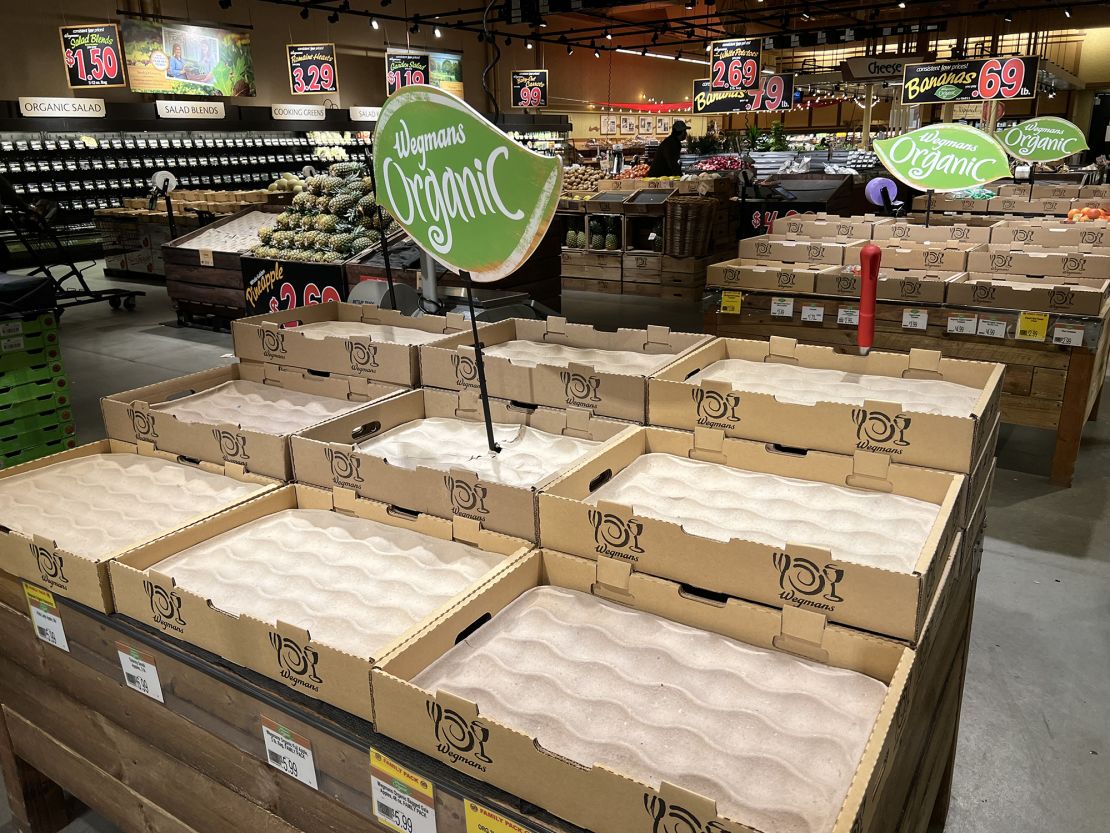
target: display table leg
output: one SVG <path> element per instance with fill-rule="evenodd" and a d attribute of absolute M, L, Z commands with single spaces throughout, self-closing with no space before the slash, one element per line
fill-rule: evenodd
<path fill-rule="evenodd" d="M 0 708 L 0 767 L 15 828 L 22 833 L 55 833 L 67 825 L 72 819 L 69 805 L 61 787 L 15 755 L 7 727 L 4 711 Z"/>
<path fill-rule="evenodd" d="M 1095 353 L 1086 349 L 1073 349 L 1070 357 L 1051 468 L 1050 481 L 1056 485 L 1069 487 L 1072 481 L 1087 413 L 1087 398 L 1091 384 L 1091 376 L 1095 361 Z"/>
<path fill-rule="evenodd" d="M 1092 422 L 1097 420 L 1101 401 L 1102 387 L 1100 387 L 1098 395 L 1096 397 L 1090 413 L 1087 421 Z"/>

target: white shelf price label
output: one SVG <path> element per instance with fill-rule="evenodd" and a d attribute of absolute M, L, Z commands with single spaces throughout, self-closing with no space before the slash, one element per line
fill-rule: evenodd
<path fill-rule="evenodd" d="M 1083 326 L 1058 324 L 1053 328 L 1052 343 L 1058 345 L 1076 347 L 1082 347 L 1084 343 L 1085 330 Z"/>
<path fill-rule="evenodd" d="M 953 334 L 959 334 L 976 335 L 978 316 L 974 315 L 950 315 L 947 320 L 947 332 Z"/>
<path fill-rule="evenodd" d="M 318 789 L 315 766 L 310 740 L 262 715 L 261 719 L 262 733 L 268 763 L 275 768 L 309 786 L 314 789 Z"/>
<path fill-rule="evenodd" d="M 818 304 L 803 304 L 801 310 L 801 318 L 802 322 L 819 323 L 823 322 L 824 312 L 824 307 Z"/>
<path fill-rule="evenodd" d="M 902 322 L 903 329 L 923 330 L 927 330 L 928 320 L 928 315 L 927 311 L 920 309 L 907 309 L 903 311 Z"/>
<path fill-rule="evenodd" d="M 429 780 L 408 770 L 374 749 L 370 750 L 373 809 L 376 818 L 386 827 L 399 833 L 437 833 L 433 784 Z"/>
<path fill-rule="evenodd" d="M 37 637 L 41 640 L 53 646 L 69 652 L 68 644 L 61 619 L 52 593 L 29 583 L 24 582 L 23 587 L 28 603 L 32 621 Z"/>
<path fill-rule="evenodd" d="M 771 300 L 771 317 L 781 317 L 792 318 L 793 314 L 794 299 L 789 297 L 773 297 Z"/>
<path fill-rule="evenodd" d="M 837 319 L 837 323 L 841 325 L 858 326 L 859 320 L 859 311 L 858 307 L 849 307 L 845 306 L 838 309 Z"/>
<path fill-rule="evenodd" d="M 977 335 L 985 337 L 1005 339 L 1007 335 L 1007 322 L 1003 320 L 991 319 L 980 319 L 977 328 Z"/>
<path fill-rule="evenodd" d="M 116 641 L 116 646 L 126 685 L 131 688 L 159 702 L 164 703 L 163 695 L 157 670 L 156 659 L 153 655 L 121 642 Z"/>

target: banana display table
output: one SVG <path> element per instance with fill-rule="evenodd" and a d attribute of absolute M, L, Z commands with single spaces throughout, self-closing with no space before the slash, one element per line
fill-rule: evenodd
<path fill-rule="evenodd" d="M 104 615 L 0 573 L 0 765 L 17 829 L 25 833 L 52 833 L 65 825 L 77 810 L 68 793 L 128 832 L 183 833 L 241 829 L 266 833 L 396 831 L 419 833 L 575 833 L 578 829 L 521 800 L 446 767 L 373 731 L 371 724 L 117 615 Z M 884 781 L 871 831 L 921 833 L 946 816 L 971 620 L 970 611 L 981 552 L 981 530 L 970 530 L 946 577 L 953 589 L 947 604 L 936 608 L 944 635 L 920 661 L 913 695 L 897 716 L 899 739 L 884 764 Z M 646 810 L 641 833 L 667 829 Z"/>
<path fill-rule="evenodd" d="M 1085 422 L 1096 418 L 1110 350 L 1110 335 L 1107 328 L 1110 302 L 1096 315 L 1085 316 L 1031 313 L 1015 310 L 942 304 L 912 306 L 903 302 L 879 302 L 876 306 L 874 349 L 906 352 L 915 348 L 938 350 L 946 357 L 1002 363 L 1006 365 L 1001 402 L 1001 422 L 1055 431 L 1056 438 L 1049 479 L 1056 485 L 1071 486 Z M 743 290 L 723 292 L 707 309 L 704 330 L 717 336 L 750 339 L 784 336 L 808 343 L 855 349 L 858 298 Z"/>

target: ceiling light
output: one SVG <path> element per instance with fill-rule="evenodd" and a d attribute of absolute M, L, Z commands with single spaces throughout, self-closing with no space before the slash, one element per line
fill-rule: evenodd
<path fill-rule="evenodd" d="M 534 48 L 532 42 L 530 41 L 526 41 L 525 44 L 526 49 L 531 50 Z"/>
<path fill-rule="evenodd" d="M 612 35 L 611 33 L 607 28 L 604 32 L 604 36 L 606 40 L 612 40 Z"/>
<path fill-rule="evenodd" d="M 1011 23 L 1013 20 L 1013 15 L 1010 11 L 1003 14 L 1003 20 L 1007 23 Z"/>
<path fill-rule="evenodd" d="M 600 58 L 600 52 L 596 47 L 593 51 L 593 56 L 596 58 Z"/>
<path fill-rule="evenodd" d="M 573 46 L 568 44 L 566 50 L 567 48 L 567 53 L 569 57 L 569 55 L 573 55 L 574 51 L 574 50 Z"/>
<path fill-rule="evenodd" d="M 440 31 L 438 26 L 432 30 L 432 34 L 436 36 L 438 38 L 442 38 L 444 33 Z"/>
<path fill-rule="evenodd" d="M 900 0 L 897 5 L 899 9 L 905 9 L 907 4 L 906 4 L 905 0 Z"/>
<path fill-rule="evenodd" d="M 309 10 L 307 6 L 303 6 L 299 14 L 303 20 L 307 20 L 309 16 Z"/>
<path fill-rule="evenodd" d="M 684 7 L 688 10 L 694 10 L 696 3 L 692 0 L 687 0 Z"/>
<path fill-rule="evenodd" d="M 807 12 L 809 11 L 803 11 L 801 15 L 802 19 L 805 20 L 811 20 L 811 15 Z"/>
<path fill-rule="evenodd" d="M 379 22 L 375 18 L 371 17 L 369 21 L 369 25 L 370 25 L 372 29 L 377 30 L 380 28 Z"/>
<path fill-rule="evenodd" d="M 1066 18 L 1070 19 L 1072 15 L 1072 13 L 1069 7 L 1064 7 L 1063 11 Z"/>
<path fill-rule="evenodd" d="M 338 23 L 340 17 L 338 11 L 333 11 L 328 17 L 328 22 L 334 24 Z"/>

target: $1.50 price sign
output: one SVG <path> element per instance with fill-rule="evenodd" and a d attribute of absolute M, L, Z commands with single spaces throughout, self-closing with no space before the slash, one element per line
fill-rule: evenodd
<path fill-rule="evenodd" d="M 297 95 L 327 93 L 338 93 L 339 87 L 335 48 L 333 43 L 319 43 L 315 44 L 286 44 L 287 52 L 291 93 Z"/>
<path fill-rule="evenodd" d="M 762 41 L 758 39 L 729 39 L 711 42 L 710 85 L 712 90 L 750 90 L 758 87 L 760 83 L 760 70 Z"/>
<path fill-rule="evenodd" d="M 511 75 L 512 99 L 512 106 L 519 108 L 532 108 L 548 106 L 548 70 L 544 69 L 528 70 L 513 71 Z"/>
<path fill-rule="evenodd" d="M 421 85 L 430 83 L 430 56 L 418 54 L 386 54 L 386 69 L 387 97 L 403 87 L 411 85 Z"/>
<path fill-rule="evenodd" d="M 111 87 L 126 86 L 118 27 L 114 24 L 95 24 L 78 26 L 64 26 L 59 28 L 69 88 L 74 89 L 94 87 Z"/>

